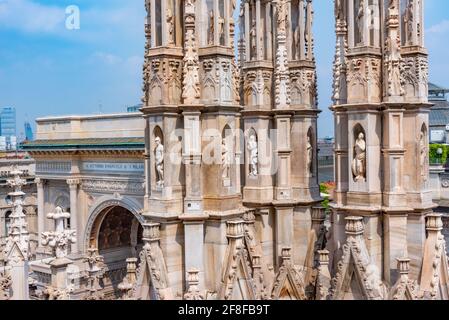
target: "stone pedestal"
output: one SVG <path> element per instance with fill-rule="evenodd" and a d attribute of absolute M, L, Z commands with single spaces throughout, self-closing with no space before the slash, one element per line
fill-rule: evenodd
<path fill-rule="evenodd" d="M 12 289 L 12 293 L 11 300 L 29 300 L 29 287 L 28 283 L 29 271 L 29 262 L 26 260 L 20 260 L 22 261 L 11 262 L 9 263 L 10 269 L 10 274 L 12 282 L 11 291 Z"/>

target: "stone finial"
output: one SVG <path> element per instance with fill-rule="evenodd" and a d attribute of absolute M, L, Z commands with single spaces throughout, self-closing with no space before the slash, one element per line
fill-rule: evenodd
<path fill-rule="evenodd" d="M 76 230 L 66 230 L 64 227 L 64 220 L 71 217 L 69 212 L 63 212 L 62 208 L 57 207 L 54 213 L 47 214 L 47 218 L 54 220 L 55 226 L 55 231 L 43 232 L 42 235 L 41 243 L 44 247 L 47 246 L 53 250 L 55 255 L 57 259 L 62 259 L 67 257 L 68 251 L 68 245 L 76 243 Z"/>
<path fill-rule="evenodd" d="M 318 250 L 319 260 L 319 264 L 322 265 L 329 265 L 329 251 L 327 250 Z"/>
<path fill-rule="evenodd" d="M 256 254 L 255 254 L 253 255 L 252 256 L 252 264 L 254 269 L 261 269 L 261 256 Z"/>
<path fill-rule="evenodd" d="M 199 270 L 197 269 L 190 269 L 187 273 L 187 281 L 189 285 L 189 286 L 194 285 L 198 285 L 199 283 Z"/>
<path fill-rule="evenodd" d="M 408 275 L 410 271 L 410 261 L 412 261 L 408 258 L 397 258 L 398 265 L 397 269 L 398 267 L 399 274 L 404 275 Z"/>
<path fill-rule="evenodd" d="M 144 223 L 143 226 L 143 238 L 144 242 L 155 242 L 160 240 L 160 224 L 158 223 Z"/>
<path fill-rule="evenodd" d="M 89 248 L 86 257 L 84 257 L 83 261 L 88 263 L 88 277 L 87 281 L 88 281 L 87 287 L 89 292 L 85 300 L 100 300 L 104 299 L 104 295 L 100 291 L 103 289 L 100 285 L 100 281 L 99 279 L 103 277 L 103 267 L 100 265 L 104 262 L 104 258 L 98 254 L 98 248 Z"/>
<path fill-rule="evenodd" d="M 351 216 L 345 218 L 346 222 L 346 225 L 345 230 L 347 235 L 356 236 L 358 236 L 363 235 L 364 231 L 363 217 L 359 217 Z"/>
<path fill-rule="evenodd" d="M 428 231 L 432 231 L 437 232 L 442 230 L 443 228 L 442 214 L 432 213 L 431 213 L 426 216 L 427 219 L 426 224 L 426 230 Z"/>
<path fill-rule="evenodd" d="M 126 258 L 127 268 L 127 273 L 129 274 L 133 274 L 135 277 L 137 270 L 137 265 L 138 259 L 136 258 L 128 258 L 127 260 Z"/>
<path fill-rule="evenodd" d="M 243 219 L 247 224 L 251 224 L 255 222 L 255 215 L 253 210 L 249 210 L 251 211 L 246 211 L 243 215 Z"/>
<path fill-rule="evenodd" d="M 204 300 L 204 294 L 201 293 L 199 289 L 199 270 L 195 269 L 190 269 L 187 273 L 187 283 L 188 289 L 184 296 L 185 301 L 186 300 Z"/>
<path fill-rule="evenodd" d="M 22 186 L 26 185 L 26 180 L 21 178 L 22 172 L 14 168 L 11 172 L 13 178 L 7 180 L 7 185 L 13 189 L 13 191 L 7 194 L 11 197 L 13 204 L 13 211 L 10 217 L 11 222 L 8 231 L 8 236 L 6 240 L 6 244 L 4 250 L 4 257 L 7 262 L 18 262 L 21 260 L 28 260 L 29 248 L 29 240 L 28 225 L 26 221 L 26 216 L 23 210 L 23 196 L 26 194 L 21 190 Z"/>
<path fill-rule="evenodd" d="M 236 221 L 228 221 L 227 224 L 227 237 L 230 238 L 242 238 L 244 235 L 244 221 L 242 220 L 238 220 Z"/>
<path fill-rule="evenodd" d="M 123 291 L 122 298 L 124 300 L 130 300 L 133 298 L 132 291 L 137 280 L 137 258 L 128 258 L 127 260 L 126 258 L 127 268 L 127 273 L 123 280 L 118 286 L 119 290 Z"/>
<path fill-rule="evenodd" d="M 87 263 L 88 263 L 90 273 L 91 272 L 97 272 L 101 270 L 102 268 L 98 265 L 103 264 L 104 260 L 103 256 L 99 255 L 98 250 L 97 248 L 92 247 L 87 250 L 87 254 L 84 258 L 83 261 Z"/>
<path fill-rule="evenodd" d="M 24 195 L 24 194 L 21 189 L 21 188 L 27 184 L 26 180 L 21 178 L 23 174 L 23 172 L 17 169 L 19 168 L 15 167 L 14 167 L 10 174 L 14 177 L 12 179 L 8 179 L 7 182 L 8 186 L 10 186 L 15 191 L 12 193 L 18 193 L 15 195 Z"/>
<path fill-rule="evenodd" d="M 283 247 L 281 252 L 281 256 L 282 260 L 284 263 L 292 261 L 291 260 L 291 247 Z"/>

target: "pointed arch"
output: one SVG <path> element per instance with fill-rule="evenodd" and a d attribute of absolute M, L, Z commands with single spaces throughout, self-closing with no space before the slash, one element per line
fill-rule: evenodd
<path fill-rule="evenodd" d="M 164 144 L 164 137 L 163 132 L 159 125 L 156 125 L 153 130 L 153 141 L 157 138 L 159 138 L 162 144 Z"/>

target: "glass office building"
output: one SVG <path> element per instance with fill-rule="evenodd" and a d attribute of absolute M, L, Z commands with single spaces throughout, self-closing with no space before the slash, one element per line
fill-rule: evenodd
<path fill-rule="evenodd" d="M 3 139 L 0 139 L 0 149 L 7 150 L 15 150 L 17 146 L 17 141 L 16 118 L 16 111 L 14 107 L 2 107 L 0 113 L 0 135 Z"/>
<path fill-rule="evenodd" d="M 29 122 L 25 122 L 24 127 L 25 125 L 25 139 L 28 141 L 33 141 L 34 139 L 34 137 L 32 127 L 30 123 Z"/>

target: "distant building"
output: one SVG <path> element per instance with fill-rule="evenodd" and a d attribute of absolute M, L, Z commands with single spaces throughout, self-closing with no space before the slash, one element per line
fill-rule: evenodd
<path fill-rule="evenodd" d="M 322 139 L 318 139 L 317 148 L 318 146 L 318 167 L 319 183 L 323 182 L 334 181 L 333 169 L 334 163 L 334 138 L 330 137 L 327 137 Z"/>
<path fill-rule="evenodd" d="M 24 126 L 25 128 L 25 140 L 28 141 L 33 141 L 34 139 L 34 137 L 32 127 L 30 123 L 29 122 L 25 122 Z"/>
<path fill-rule="evenodd" d="M 14 107 L 5 107 L 1 109 L 0 114 L 0 151 L 12 150 L 16 150 L 17 144 L 16 111 Z"/>
<path fill-rule="evenodd" d="M 430 143 L 438 143 L 449 144 L 449 103 L 446 98 L 446 94 L 449 93 L 449 89 L 443 88 L 429 82 L 429 102 L 435 105 L 431 108 L 430 117 Z"/>
<path fill-rule="evenodd" d="M 128 113 L 139 112 L 139 109 L 143 107 L 142 103 L 137 105 L 127 107 L 127 111 Z"/>

